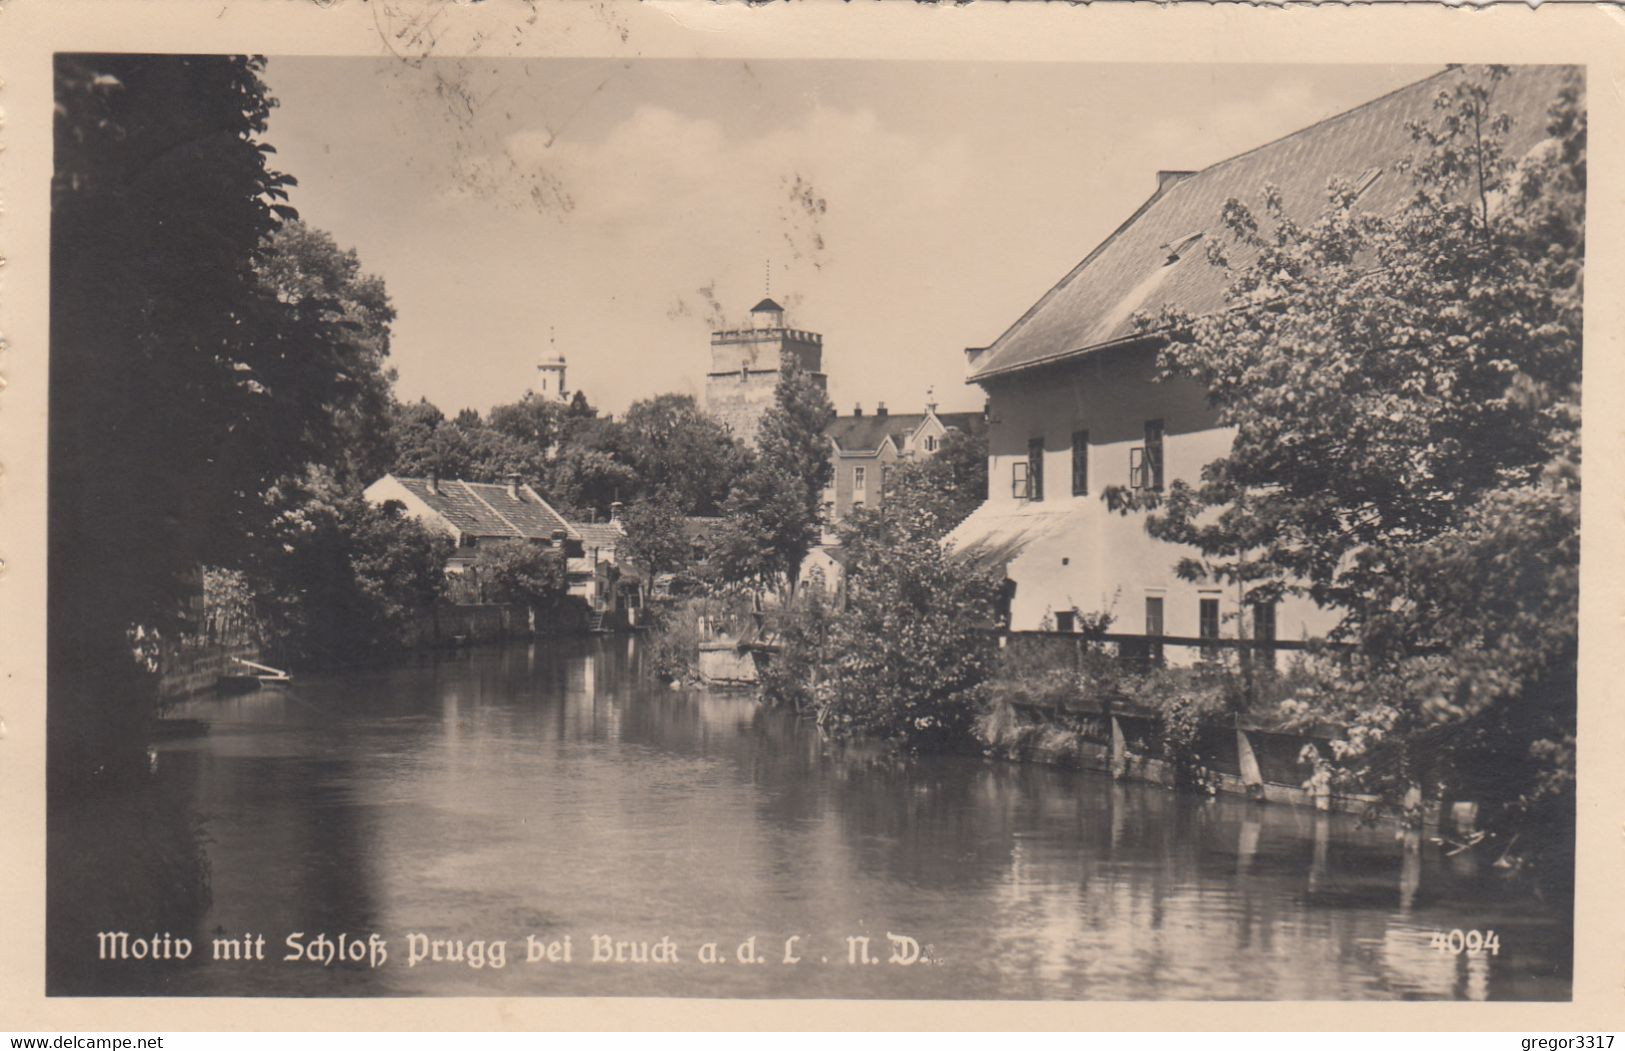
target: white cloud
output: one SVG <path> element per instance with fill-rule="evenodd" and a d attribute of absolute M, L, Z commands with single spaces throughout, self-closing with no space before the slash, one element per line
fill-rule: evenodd
<path fill-rule="evenodd" d="M 500 152 L 464 158 L 450 189 L 454 196 L 533 214 L 579 230 L 614 234 L 640 246 L 669 248 L 674 240 L 753 246 L 818 262 L 834 249 L 831 231 L 847 224 L 842 216 L 882 207 L 924 216 L 951 206 L 963 186 L 968 152 L 961 138 L 923 142 L 885 129 L 872 111 L 814 107 L 800 124 L 742 140 L 730 139 L 716 121 L 691 118 L 656 105 L 642 105 L 600 141 L 584 142 L 555 137 L 541 129 L 509 135 Z"/>

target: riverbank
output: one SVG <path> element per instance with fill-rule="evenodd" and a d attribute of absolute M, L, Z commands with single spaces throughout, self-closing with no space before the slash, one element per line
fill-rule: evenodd
<path fill-rule="evenodd" d="M 218 690 L 225 679 L 242 670 L 239 661 L 280 660 L 300 675 L 317 667 L 334 668 L 383 665 L 397 656 L 481 644 L 516 642 L 589 634 L 590 609 L 580 600 L 567 600 L 548 610 L 518 603 L 438 603 L 415 610 L 401 627 L 397 645 L 377 652 L 336 654 L 317 665 L 289 661 L 278 652 L 275 644 L 262 641 L 260 633 L 243 627 L 228 637 L 185 638 L 161 647 L 158 659 L 158 697 L 166 706 Z"/>

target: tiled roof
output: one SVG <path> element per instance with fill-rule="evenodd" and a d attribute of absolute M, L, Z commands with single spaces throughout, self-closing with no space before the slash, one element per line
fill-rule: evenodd
<path fill-rule="evenodd" d="M 925 414 L 872 415 L 835 417 L 826 428 L 825 433 L 843 453 L 874 453 L 886 437 L 890 435 L 900 452 L 906 440 L 927 418 Z M 975 434 L 986 430 L 985 416 L 978 412 L 938 413 L 937 417 L 945 426 Z"/>
<path fill-rule="evenodd" d="M 825 434 L 832 439 L 842 452 L 873 452 L 878 449 L 888 435 L 893 437 L 894 442 L 900 449 L 905 439 L 925 418 L 923 414 L 872 415 L 835 417 L 825 429 Z"/>
<path fill-rule="evenodd" d="M 1412 192 L 1411 179 L 1394 165 L 1417 150 L 1405 124 L 1432 118 L 1434 100 L 1460 73 L 1448 70 L 1185 177 L 1167 179 L 1144 205 L 1020 318 L 974 364 L 970 382 L 1100 347 L 1134 335 L 1133 314 L 1154 312 L 1165 303 L 1199 315 L 1222 307 L 1226 282 L 1220 269 L 1206 264 L 1203 240 L 1229 236 L 1219 225 L 1220 211 L 1229 198 L 1238 198 L 1259 214 L 1262 187 L 1268 182 L 1278 187 L 1289 215 L 1300 222 L 1310 222 L 1325 208 L 1327 182 L 1335 176 L 1358 182 L 1380 172 L 1360 200 L 1362 210 L 1391 211 Z M 1498 85 L 1490 107 L 1514 118 L 1507 142 L 1509 156 L 1519 157 L 1546 136 L 1546 111 L 1575 67 L 1523 66 Z"/>
<path fill-rule="evenodd" d="M 596 523 L 575 521 L 569 523 L 571 527 L 581 538 L 584 545 L 590 548 L 594 547 L 601 548 L 614 547 L 626 534 L 619 523 Z"/>
<path fill-rule="evenodd" d="M 479 538 L 500 537 L 542 540 L 551 538 L 556 530 L 562 530 L 569 537 L 578 537 L 567 522 L 528 486 L 519 486 L 516 496 L 510 494 L 506 485 L 441 479 L 432 492 L 427 479 L 398 478 L 399 483 L 463 533 Z"/>
<path fill-rule="evenodd" d="M 984 433 L 987 429 L 987 422 L 985 414 L 981 412 L 965 412 L 963 413 L 938 413 L 937 417 L 947 428 L 960 430 L 972 434 Z"/>

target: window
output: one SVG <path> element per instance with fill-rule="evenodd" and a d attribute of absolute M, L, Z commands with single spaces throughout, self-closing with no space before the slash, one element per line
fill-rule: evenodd
<path fill-rule="evenodd" d="M 1055 612 L 1055 631 L 1065 633 L 1073 633 L 1076 629 L 1076 611 L 1070 610 Z"/>
<path fill-rule="evenodd" d="M 1030 440 L 1028 444 L 1028 499 L 1035 501 L 1043 501 L 1043 455 L 1044 451 L 1043 438 L 1039 437 Z"/>
<path fill-rule="evenodd" d="M 1176 262 L 1199 241 L 1203 238 L 1203 232 L 1199 231 L 1175 239 L 1161 246 L 1166 254 L 1165 265 L 1170 265 Z"/>
<path fill-rule="evenodd" d="M 853 467 L 853 486 L 854 494 L 866 494 L 866 468 L 861 466 Z"/>
<path fill-rule="evenodd" d="M 1220 625 L 1219 599 L 1215 597 L 1202 597 L 1199 601 L 1199 636 L 1203 639 L 1219 639 Z M 1218 648 L 1203 646 L 1202 657 L 1206 660 L 1216 659 Z"/>
<path fill-rule="evenodd" d="M 1088 495 L 1088 459 L 1089 431 L 1083 430 L 1073 432 L 1071 440 L 1072 448 L 1072 495 L 1077 496 Z"/>
<path fill-rule="evenodd" d="M 1259 602 L 1254 604 L 1253 608 L 1254 638 L 1259 641 L 1268 642 L 1273 642 L 1277 639 L 1276 604 L 1272 602 Z"/>
<path fill-rule="evenodd" d="M 1253 606 L 1253 638 L 1260 643 L 1272 643 L 1277 639 L 1276 608 L 1275 602 L 1255 602 Z M 1272 675 L 1276 669 L 1274 648 L 1261 646 L 1251 655 L 1253 668 L 1265 675 Z"/>
<path fill-rule="evenodd" d="M 1145 436 L 1143 467 L 1146 476 L 1144 487 L 1155 490 L 1162 490 L 1164 483 L 1163 454 L 1164 425 L 1162 420 L 1146 421 L 1144 430 Z"/>
<path fill-rule="evenodd" d="M 1148 596 L 1145 600 L 1145 634 L 1153 639 L 1164 635 L 1164 599 L 1160 596 Z M 1149 647 L 1148 654 L 1152 663 L 1159 665 L 1163 662 L 1163 648 L 1161 642 L 1152 642 Z"/>
<path fill-rule="evenodd" d="M 881 490 L 882 494 L 886 493 L 890 488 L 892 483 L 893 467 L 890 465 L 882 465 L 881 470 Z"/>
<path fill-rule="evenodd" d="M 924 445 L 927 452 L 934 453 L 938 448 L 938 440 L 936 436 L 932 435 L 926 437 Z"/>
<path fill-rule="evenodd" d="M 1020 500 L 1028 499 L 1028 463 L 1024 461 L 1017 461 L 1012 464 L 1012 498 Z"/>

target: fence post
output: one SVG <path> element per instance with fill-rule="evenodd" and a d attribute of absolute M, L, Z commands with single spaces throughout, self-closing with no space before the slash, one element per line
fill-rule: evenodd
<path fill-rule="evenodd" d="M 1238 718 L 1235 731 L 1237 745 L 1239 766 L 1242 782 L 1250 790 L 1263 788 L 1263 781 L 1261 770 L 1248 734 L 1241 726 Z"/>
<path fill-rule="evenodd" d="M 1109 759 L 1111 776 L 1115 779 L 1122 779 L 1127 775 L 1128 759 L 1128 752 L 1125 734 L 1116 715 L 1109 713 L 1110 727 L 1110 744 Z"/>

